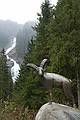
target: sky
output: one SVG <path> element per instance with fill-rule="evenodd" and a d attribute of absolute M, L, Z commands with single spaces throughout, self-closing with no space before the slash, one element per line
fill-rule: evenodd
<path fill-rule="evenodd" d="M 40 13 L 40 7 L 41 5 L 44 0 L 0 0 L 0 19 L 3 20 L 10 20 L 20 23 L 18 24 L 23 24 L 28 21 L 36 21 L 37 17 L 37 13 Z M 56 5 L 57 1 L 58 0 L 49 0 L 52 2 L 50 3 Z"/>

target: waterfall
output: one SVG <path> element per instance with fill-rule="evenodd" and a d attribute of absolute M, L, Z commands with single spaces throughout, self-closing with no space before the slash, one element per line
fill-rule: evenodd
<path fill-rule="evenodd" d="M 13 59 L 8 56 L 9 52 L 11 52 L 16 46 L 16 38 L 14 37 L 11 41 L 10 45 L 11 45 L 6 51 L 5 53 L 8 61 L 10 61 L 12 63 L 13 61 L 13 66 L 11 68 L 11 74 L 13 81 L 14 82 L 15 82 L 19 74 L 20 67 L 18 63 Z"/>

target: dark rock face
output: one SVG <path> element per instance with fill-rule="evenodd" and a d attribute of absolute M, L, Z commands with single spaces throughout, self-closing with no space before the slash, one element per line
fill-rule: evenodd
<path fill-rule="evenodd" d="M 52 104 L 50 104 L 48 103 L 42 106 L 36 116 L 35 120 L 80 120 L 80 111 L 76 109 L 69 107 L 68 106 L 59 104 L 52 102 Z"/>
<path fill-rule="evenodd" d="M 16 48 L 12 49 L 9 53 L 8 56 L 16 61 L 17 61 Z"/>
<path fill-rule="evenodd" d="M 7 65 L 10 69 L 11 68 L 14 66 L 14 62 L 9 59 L 7 61 Z"/>
<path fill-rule="evenodd" d="M 0 20 L 0 48 L 8 48 L 8 46 L 12 38 L 13 40 L 14 36 L 16 36 L 19 30 L 22 29 L 23 25 L 21 25 L 15 22 L 8 20 Z"/>

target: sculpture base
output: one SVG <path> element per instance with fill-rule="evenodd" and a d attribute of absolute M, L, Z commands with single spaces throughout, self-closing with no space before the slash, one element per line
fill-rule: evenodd
<path fill-rule="evenodd" d="M 47 103 L 42 106 L 38 112 L 36 116 L 35 120 L 80 120 L 80 111 L 76 109 L 65 105 L 59 104 L 52 102 L 51 103 Z"/>

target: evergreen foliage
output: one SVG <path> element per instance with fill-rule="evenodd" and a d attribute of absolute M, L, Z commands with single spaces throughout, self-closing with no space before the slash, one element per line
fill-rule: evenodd
<path fill-rule="evenodd" d="M 21 67 L 20 75 L 18 80 L 16 81 L 15 88 L 15 92 L 18 94 L 15 94 L 16 98 L 18 103 L 22 103 L 31 108 L 37 109 L 44 103 L 48 101 L 48 95 L 47 95 L 48 93 L 44 87 L 43 84 L 43 79 L 36 75 L 37 74 L 32 72 L 34 71 L 31 69 L 26 68 L 28 67 L 24 67 L 26 66 L 28 62 L 38 63 L 39 64 L 44 57 L 48 57 L 48 49 L 46 48 L 48 39 L 47 39 L 49 35 L 48 30 L 48 26 L 50 17 L 51 7 L 49 1 L 48 2 L 44 1 L 46 2 L 42 4 L 41 8 L 42 12 L 40 16 L 38 13 L 38 18 L 39 22 L 35 27 L 34 29 L 36 30 L 36 34 L 37 34 L 35 39 L 34 41 L 32 37 L 32 40 L 29 42 L 28 47 L 28 51 L 25 56 L 24 59 L 23 65 Z M 44 11 L 45 11 L 49 13 L 47 16 L 45 16 Z M 44 7 L 44 10 L 43 9 Z"/>
<path fill-rule="evenodd" d="M 7 66 L 7 59 L 5 54 L 5 50 L 3 49 L 0 54 L 0 98 L 1 102 L 5 100 L 9 100 L 7 99 L 11 98 L 12 94 L 11 96 L 12 92 L 11 94 L 12 90 L 12 85 L 13 87 L 12 83 L 12 79 Z"/>
<path fill-rule="evenodd" d="M 29 63 L 31 62 L 38 65 L 43 60 L 41 59 L 47 58 L 49 59 L 49 63 L 47 69 L 47 71 L 51 72 L 55 72 L 63 75 L 66 77 L 71 79 L 72 81 L 72 87 L 75 98 L 76 105 L 77 103 L 77 85 L 78 83 L 78 96 L 80 93 L 80 86 L 79 88 L 80 82 L 79 78 L 80 76 L 80 29 L 80 22 L 79 24 L 80 18 L 80 7 L 79 0 L 59 0 L 56 6 L 57 7 L 52 7 L 50 4 L 49 0 L 44 0 L 46 1 L 42 3 L 41 8 L 41 14 L 38 14 L 38 23 L 35 27 L 34 30 L 36 30 L 36 34 L 35 41 L 33 38 L 30 43 L 29 41 L 28 48 L 28 52 L 25 54 L 24 61 L 21 67 L 20 75 L 18 79 L 15 84 L 15 91 L 14 89 L 15 101 L 16 99 L 18 104 L 19 103 L 27 106 L 30 108 L 37 109 L 44 103 L 49 100 L 48 96 L 48 92 L 44 86 L 44 80 L 38 76 L 37 75 L 33 69 L 28 69 L 26 66 L 29 61 Z M 66 104 L 68 103 L 68 100 L 61 89 L 61 87 L 60 86 L 55 84 L 54 86 L 53 93 L 53 101 L 54 101 L 61 103 Z M 77 78 L 78 78 L 78 82 L 77 83 Z M 70 103 L 72 101 L 70 100 L 69 100 Z"/>

